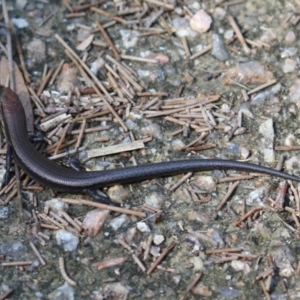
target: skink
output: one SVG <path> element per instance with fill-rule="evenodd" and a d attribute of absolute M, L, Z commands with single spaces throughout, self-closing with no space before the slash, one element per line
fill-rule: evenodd
<path fill-rule="evenodd" d="M 135 166 L 112 170 L 98 171 L 79 171 L 59 165 L 54 162 L 49 160 L 38 152 L 28 138 L 25 115 L 23 107 L 17 95 L 10 88 L 5 88 L 2 95 L 2 111 L 7 143 L 13 150 L 15 161 L 30 177 L 45 186 L 59 191 L 75 193 L 85 192 L 93 196 L 95 199 L 108 204 L 113 204 L 108 198 L 101 196 L 95 193 L 96 189 L 117 184 L 122 184 L 136 182 L 159 177 L 170 176 L 176 174 L 193 171 L 206 171 L 215 169 L 226 170 L 230 169 L 261 173 L 299 182 L 300 182 L 300 177 L 292 175 L 273 169 L 253 164 L 231 160 L 211 159 L 194 159 L 164 162 Z"/>

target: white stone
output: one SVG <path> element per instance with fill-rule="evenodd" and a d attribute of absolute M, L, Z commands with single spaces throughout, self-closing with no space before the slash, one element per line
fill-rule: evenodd
<path fill-rule="evenodd" d="M 190 22 L 190 26 L 193 30 L 198 32 L 199 33 L 203 33 L 207 32 L 210 28 L 212 22 L 212 18 L 202 9 L 201 9 L 191 18 Z"/>

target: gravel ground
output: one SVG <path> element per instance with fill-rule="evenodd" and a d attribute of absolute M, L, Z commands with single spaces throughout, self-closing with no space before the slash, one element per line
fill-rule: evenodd
<path fill-rule="evenodd" d="M 194 158 L 234 159 L 280 169 L 300 177 L 300 132 L 296 123 L 300 121 L 299 45 L 298 40 L 300 1 L 188 1 L 159 0 L 113 1 L 32 1 L 6 2 L 9 17 L 14 25 L 14 31 L 5 30 L 5 13 L 0 15 L 0 55 L 0 84 L 7 83 L 8 65 L 5 52 L 8 32 L 12 34 L 12 56 L 16 64 L 16 91 L 24 101 L 40 99 L 41 109 L 33 102 L 26 113 L 29 131 L 40 129 L 47 144 L 38 143 L 48 157 L 63 153 L 64 164 L 69 156 L 77 157 L 84 168 L 94 171 L 155 162 Z M 19 206 L 12 193 L 14 186 L 0 191 L 0 299 L 300 299 L 299 275 L 300 191 L 297 183 L 269 176 L 244 172 L 215 170 L 161 178 L 105 189 L 110 198 L 124 208 L 139 211 L 140 216 L 83 205 L 83 200 L 93 200 L 86 195 L 56 193 L 22 177 L 25 186 L 22 190 L 24 222 L 19 220 Z M 5 139 L 1 134 L 1 149 L 5 150 Z M 5 156 L 2 151 L 1 163 L 5 166 Z M 77 201 L 77 205 L 69 204 L 71 198 Z M 5 266 L 9 262 L 19 262 L 12 266 Z M 35 254 L 34 247 L 39 251 L 40 258 Z"/>

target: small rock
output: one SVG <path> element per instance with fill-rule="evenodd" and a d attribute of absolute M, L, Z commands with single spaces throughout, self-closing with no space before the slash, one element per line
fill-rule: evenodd
<path fill-rule="evenodd" d="M 12 21 L 16 28 L 17 27 L 19 29 L 20 29 L 28 27 L 29 24 L 27 20 L 22 18 L 12 18 Z"/>
<path fill-rule="evenodd" d="M 263 136 L 262 140 L 261 138 L 262 144 L 262 151 L 264 155 L 264 160 L 269 163 L 274 163 L 275 159 L 274 146 L 274 137 L 275 135 L 273 125 L 273 119 L 267 119 L 266 121 L 261 124 L 259 128 L 259 131 Z"/>
<path fill-rule="evenodd" d="M 116 231 L 124 224 L 128 223 L 130 220 L 128 216 L 124 214 L 121 215 L 115 218 L 110 221 L 110 226 Z"/>
<path fill-rule="evenodd" d="M 217 6 L 219 7 L 215 7 L 214 12 L 214 18 L 218 20 L 223 20 L 225 17 L 227 13 L 225 9 L 221 7 Z"/>
<path fill-rule="evenodd" d="M 203 260 L 198 256 L 199 257 L 193 256 L 188 258 L 188 262 L 192 263 L 194 267 L 195 268 L 193 268 L 195 272 L 198 272 L 203 270 L 204 266 Z"/>
<path fill-rule="evenodd" d="M 290 57 L 294 56 L 297 52 L 297 48 L 293 47 L 289 48 L 287 48 L 282 51 L 281 53 L 281 57 L 284 58 Z"/>
<path fill-rule="evenodd" d="M 38 39 L 35 39 L 30 42 L 29 42 L 27 46 L 28 56 L 30 59 L 32 64 L 44 62 L 46 58 L 46 46 L 44 42 L 42 40 Z"/>
<path fill-rule="evenodd" d="M 58 245 L 62 245 L 65 252 L 66 251 L 71 252 L 77 249 L 77 247 L 79 243 L 79 238 L 71 233 L 63 229 L 62 229 L 55 232 L 55 238 Z"/>
<path fill-rule="evenodd" d="M 198 295 L 205 297 L 211 297 L 212 295 L 212 291 L 206 286 L 201 283 L 197 284 L 192 290 L 192 293 Z"/>
<path fill-rule="evenodd" d="M 227 30 L 226 32 L 225 30 L 224 37 L 227 41 L 228 40 L 231 39 L 234 35 L 234 31 L 232 30 Z"/>
<path fill-rule="evenodd" d="M 119 203 L 121 203 L 128 197 L 129 193 L 128 189 L 125 188 L 121 185 L 117 185 L 110 187 L 107 192 L 108 197 L 114 202 Z"/>
<path fill-rule="evenodd" d="M 145 204 L 158 209 L 162 209 L 161 208 L 165 200 L 165 195 L 162 194 L 154 191 L 150 194 L 147 195 L 145 199 Z"/>
<path fill-rule="evenodd" d="M 110 211 L 109 210 L 95 209 L 96 210 L 89 211 L 86 215 L 83 221 L 83 226 L 86 230 L 88 234 L 88 236 L 93 237 L 97 235 L 103 226 L 105 222 L 109 216 Z"/>
<path fill-rule="evenodd" d="M 139 32 L 132 30 L 122 29 L 118 32 L 120 32 L 123 44 L 126 49 L 135 47 L 137 43 L 139 38 L 138 39 Z"/>
<path fill-rule="evenodd" d="M 26 5 L 27 5 L 28 1 L 26 0 L 16 0 L 15 4 L 17 9 L 22 10 L 23 10 Z"/>
<path fill-rule="evenodd" d="M 295 71 L 297 65 L 295 61 L 296 60 L 294 60 L 290 58 L 286 58 L 284 62 L 283 68 L 283 72 L 286 73 L 290 73 Z"/>
<path fill-rule="evenodd" d="M 213 178 L 212 176 L 198 176 L 196 180 L 196 183 L 198 187 L 202 190 L 210 193 L 216 190 L 216 183 Z"/>
<path fill-rule="evenodd" d="M 164 136 L 163 135 L 161 128 L 157 123 L 151 123 L 141 128 L 141 132 L 145 135 L 153 136 L 155 138 L 159 140 L 162 140 Z"/>
<path fill-rule="evenodd" d="M 230 286 L 230 287 L 225 286 L 225 287 L 220 286 L 216 288 L 216 292 L 218 292 L 219 293 L 221 298 L 230 299 L 240 299 L 242 295 L 242 291 L 234 288 Z"/>
<path fill-rule="evenodd" d="M 184 142 L 180 139 L 172 139 L 171 144 L 172 149 L 176 151 L 178 151 L 182 150 L 185 146 Z"/>
<path fill-rule="evenodd" d="M 60 211 L 68 212 L 67 211 L 69 207 L 68 204 L 64 203 L 64 202 L 57 198 L 52 198 L 52 199 L 45 202 L 45 207 L 47 207 L 51 209 L 51 210 L 61 216 Z"/>
<path fill-rule="evenodd" d="M 64 300 L 74 300 L 74 291 L 73 287 L 71 287 L 66 281 L 63 285 L 59 287 L 54 291 L 47 296 L 47 299 Z"/>
<path fill-rule="evenodd" d="M 158 234 L 154 235 L 153 242 L 155 245 L 160 245 L 165 239 L 163 235 L 156 235 Z"/>
<path fill-rule="evenodd" d="M 131 289 L 129 286 L 124 284 L 120 282 L 116 282 L 112 283 L 108 283 L 103 286 L 103 291 L 104 295 L 109 295 L 109 298 L 112 299 L 120 299 L 120 300 L 124 299 L 124 300 L 129 298 L 129 293 Z M 101 297 L 101 299 L 105 299 L 103 298 Z"/>
<path fill-rule="evenodd" d="M 169 58 L 168 56 L 161 53 L 154 53 L 153 58 L 153 59 L 157 60 L 160 64 L 165 64 L 169 62 Z M 150 58 L 152 58 L 151 56 Z"/>
<path fill-rule="evenodd" d="M 202 9 L 201 9 L 191 18 L 190 23 L 191 28 L 201 34 L 202 33 L 207 32 L 210 28 L 212 22 L 212 18 Z"/>
<path fill-rule="evenodd" d="M 176 35 L 179 37 L 195 38 L 197 36 L 197 32 L 191 29 L 189 22 L 185 17 L 177 17 L 172 20 L 172 23 L 175 30 Z"/>
<path fill-rule="evenodd" d="M 146 232 L 150 232 L 150 229 L 148 225 L 144 222 L 138 222 L 137 225 L 137 229 L 141 232 L 145 233 Z"/>
<path fill-rule="evenodd" d="M 247 85 L 251 84 L 249 85 L 263 84 L 268 82 L 274 79 L 274 74 L 270 71 L 263 65 L 259 62 L 255 61 L 248 62 L 242 63 L 237 64 L 234 68 L 229 69 L 222 77 L 222 83 L 231 85 L 232 83 L 231 79 L 238 82 Z"/>
<path fill-rule="evenodd" d="M 9 255 L 9 256 L 14 258 L 18 257 L 19 259 L 22 258 L 25 253 L 27 253 L 27 247 L 21 242 L 11 241 L 13 242 L 6 242 L 0 245 L 0 255 L 4 255 L 5 256 Z"/>
<path fill-rule="evenodd" d="M 77 73 L 77 67 L 76 69 L 73 65 L 66 63 L 65 63 L 62 68 L 57 84 L 57 87 L 60 93 L 67 93 L 71 90 L 72 91 L 75 87 L 79 85 L 79 83 Z"/>
<path fill-rule="evenodd" d="M 295 135 L 294 135 L 290 133 L 285 139 L 284 144 L 287 146 L 294 146 L 296 139 Z"/>
<path fill-rule="evenodd" d="M 156 257 L 160 256 L 160 251 L 161 251 L 160 247 L 155 246 L 151 246 L 150 249 L 149 253 L 153 256 Z"/>
<path fill-rule="evenodd" d="M 205 212 L 197 211 L 190 211 L 189 213 L 188 211 L 187 219 L 190 221 L 195 221 L 200 222 L 204 224 L 208 224 L 211 220 L 209 216 Z"/>
<path fill-rule="evenodd" d="M 232 261 L 231 262 L 231 267 L 236 271 L 242 271 L 244 275 L 247 275 L 251 270 L 250 265 L 245 262 L 238 260 L 234 260 Z"/>
<path fill-rule="evenodd" d="M 285 168 L 288 173 L 292 173 L 295 170 L 299 170 L 300 168 L 300 157 L 296 156 L 292 156 L 291 158 L 285 161 Z"/>
<path fill-rule="evenodd" d="M 246 204 L 250 206 L 251 206 L 256 204 L 264 206 L 264 203 L 261 201 L 268 195 L 269 191 L 269 187 L 267 186 L 263 186 L 249 193 L 248 197 L 246 199 Z"/>
<path fill-rule="evenodd" d="M 91 70 L 93 74 L 97 75 L 98 71 L 102 68 L 103 68 L 106 62 L 105 61 L 102 57 L 98 58 L 91 64 L 90 70 Z"/>
<path fill-rule="evenodd" d="M 6 169 L 2 166 L 1 168 L 0 166 L 0 188 L 2 188 L 3 184 L 4 184 L 5 180 Z"/>
<path fill-rule="evenodd" d="M 245 147 L 241 146 L 240 149 L 240 155 L 242 159 L 247 159 L 250 155 L 251 153 L 249 149 Z"/>
<path fill-rule="evenodd" d="M 218 60 L 223 61 L 227 60 L 230 56 L 228 50 L 227 50 L 224 42 L 218 34 L 213 34 L 213 44 L 212 55 L 218 59 Z"/>
<path fill-rule="evenodd" d="M 293 31 L 289 31 L 286 35 L 285 39 L 286 43 L 290 44 L 295 42 L 296 38 L 295 32 Z"/>
<path fill-rule="evenodd" d="M 9 208 L 6 206 L 1 206 L 0 209 L 0 219 L 7 219 L 8 217 L 9 212 Z"/>
<path fill-rule="evenodd" d="M 139 128 L 138 124 L 130 119 L 127 119 L 126 122 L 125 121 L 127 127 L 131 130 L 138 130 Z"/>
<path fill-rule="evenodd" d="M 296 80 L 292 86 L 290 87 L 289 92 L 289 97 L 291 101 L 297 104 L 298 108 L 300 108 L 300 79 L 296 79 Z"/>
<path fill-rule="evenodd" d="M 128 244 L 132 243 L 132 242 L 135 237 L 137 232 L 137 228 L 136 227 L 132 227 L 130 228 L 125 232 L 124 237 L 125 239 Z"/>

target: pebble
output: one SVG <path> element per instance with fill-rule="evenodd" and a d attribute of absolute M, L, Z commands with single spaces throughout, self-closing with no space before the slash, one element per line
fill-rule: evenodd
<path fill-rule="evenodd" d="M 194 38 L 197 36 L 197 32 L 191 29 L 189 22 L 185 17 L 178 17 L 173 19 L 172 24 L 174 28 L 175 32 L 178 37 L 185 37 L 193 39 Z"/>
<path fill-rule="evenodd" d="M 252 105 L 262 105 L 266 99 L 274 99 L 275 94 L 276 94 L 280 91 L 282 87 L 280 83 L 276 84 L 270 88 L 265 89 L 265 90 L 260 92 L 253 96 L 252 97 L 250 103 Z"/>
<path fill-rule="evenodd" d="M 212 47 L 212 55 L 221 61 L 226 61 L 230 56 L 228 51 L 222 38 L 217 34 L 213 34 L 212 36 L 213 40 Z"/>
<path fill-rule="evenodd" d="M 132 30 L 122 29 L 119 31 L 122 39 L 123 44 L 126 49 L 135 47 L 137 43 L 139 38 L 138 39 L 139 32 Z"/>
<path fill-rule="evenodd" d="M 38 39 L 35 39 L 30 42 L 29 42 L 27 46 L 28 56 L 32 64 L 44 62 L 46 58 L 46 46 L 44 42 L 42 40 Z"/>
<path fill-rule="evenodd" d="M 208 224 L 211 220 L 211 219 L 208 214 L 205 213 L 201 211 L 194 211 L 196 210 L 188 212 L 187 219 L 189 221 L 195 221 L 199 222 L 203 224 Z"/>
<path fill-rule="evenodd" d="M 234 35 L 234 31 L 232 30 L 227 30 L 226 32 L 225 30 L 224 37 L 227 41 L 228 40 L 231 39 Z"/>
<path fill-rule="evenodd" d="M 132 227 L 130 228 L 125 232 L 124 237 L 125 239 L 128 244 L 132 243 L 132 242 L 135 237 L 137 232 L 137 228 L 136 227 Z"/>
<path fill-rule="evenodd" d="M 12 18 L 12 22 L 15 26 L 16 27 L 19 29 L 25 28 L 28 27 L 29 24 L 27 20 L 22 18 Z"/>
<path fill-rule="evenodd" d="M 289 97 L 291 101 L 296 103 L 299 109 L 300 105 L 300 79 L 296 79 L 294 83 L 290 88 L 289 91 Z"/>
<path fill-rule="evenodd" d="M 297 48 L 293 47 L 289 48 L 287 48 L 282 51 L 281 53 L 281 57 L 284 58 L 294 56 L 297 52 Z"/>
<path fill-rule="evenodd" d="M 141 128 L 141 132 L 145 135 L 153 136 L 155 138 L 159 140 L 163 140 L 164 135 L 163 134 L 160 126 L 156 123 L 151 123 Z"/>
<path fill-rule="evenodd" d="M 172 149 L 176 151 L 178 151 L 182 150 L 185 146 L 184 142 L 180 139 L 172 139 L 171 144 Z"/>
<path fill-rule="evenodd" d="M 27 249 L 26 245 L 21 242 L 15 241 L 11 241 L 13 242 L 6 242 L 0 245 L 0 255 L 4 255 L 5 256 L 9 255 L 10 257 L 17 258 L 19 259 L 23 257 L 24 254 L 26 254 L 28 249 Z"/>
<path fill-rule="evenodd" d="M 286 172 L 291 173 L 293 173 L 294 170 L 299 170 L 300 168 L 300 157 L 296 156 L 292 156 L 292 157 L 286 160 L 285 162 L 285 166 Z"/>
<path fill-rule="evenodd" d="M 210 28 L 212 22 L 212 18 L 207 14 L 205 10 L 202 9 L 197 12 L 194 15 L 190 20 L 190 25 L 193 30 L 196 31 L 201 34 L 207 32 Z"/>
<path fill-rule="evenodd" d="M 261 140 L 262 151 L 264 156 L 264 161 L 268 163 L 274 163 L 275 159 L 274 144 L 274 138 L 275 136 L 273 124 L 273 119 L 269 118 L 271 119 L 268 119 L 259 126 L 259 132 L 263 137 Z"/>
<path fill-rule="evenodd" d="M 62 245 L 65 252 L 66 251 L 71 252 L 77 249 L 77 247 L 79 243 L 79 238 L 73 234 L 63 229 L 61 229 L 55 232 L 55 238 L 58 245 Z"/>
<path fill-rule="evenodd" d="M 267 186 L 263 186 L 261 187 L 256 189 L 249 193 L 248 197 L 246 199 L 246 204 L 250 206 L 258 204 L 259 205 L 265 206 L 263 202 L 261 201 L 268 195 L 269 191 L 269 187 Z"/>
<path fill-rule="evenodd" d="M 123 214 L 121 214 L 121 215 L 115 218 L 110 221 L 110 226 L 116 231 L 120 228 L 125 224 L 129 223 L 130 219 L 127 215 Z"/>
<path fill-rule="evenodd" d="M 286 73 L 290 73 L 294 72 L 297 66 L 297 64 L 294 60 L 290 58 L 286 58 L 283 65 L 283 72 Z"/>
<path fill-rule="evenodd" d="M 198 256 L 188 257 L 188 262 L 192 263 L 193 265 L 193 270 L 197 272 L 202 271 L 204 267 L 204 263 L 202 259 L 199 256 L 197 257 Z"/>
<path fill-rule="evenodd" d="M 295 271 L 292 265 L 296 262 L 295 261 L 294 252 L 289 246 L 285 245 L 280 241 L 273 240 L 272 245 L 273 243 L 272 248 L 270 252 L 270 255 L 272 255 L 274 262 L 276 266 L 279 270 L 279 274 L 284 277 L 290 277 Z"/>
<path fill-rule="evenodd" d="M 295 42 L 296 38 L 295 32 L 294 31 L 290 31 L 286 34 L 285 39 L 286 43 L 291 44 Z"/>
<path fill-rule="evenodd" d="M 156 245 L 160 245 L 163 241 L 164 242 L 165 239 L 163 235 L 159 235 L 155 234 L 153 239 L 153 243 Z"/>
<path fill-rule="evenodd" d="M 97 235 L 103 226 L 106 220 L 108 219 L 110 212 L 109 210 L 95 209 L 90 211 L 89 211 L 86 215 L 83 220 L 83 226 L 86 230 L 88 236 L 93 237 Z"/>
<path fill-rule="evenodd" d="M 26 5 L 27 5 L 28 1 L 26 0 L 16 0 L 15 4 L 17 9 L 22 10 L 23 10 Z"/>
<path fill-rule="evenodd" d="M 295 135 L 294 135 L 290 133 L 289 133 L 287 137 L 285 138 L 284 143 L 285 146 L 294 146 L 296 139 Z"/>
<path fill-rule="evenodd" d="M 216 290 L 220 295 L 222 297 L 226 299 L 240 299 L 242 295 L 242 291 L 237 289 L 230 286 L 230 287 L 225 286 L 223 287 L 217 287 Z"/>
<path fill-rule="evenodd" d="M 98 58 L 93 62 L 92 63 L 90 69 L 91 70 L 93 74 L 97 75 L 98 71 L 103 67 L 104 67 L 105 63 L 106 63 L 104 59 L 101 57 L 99 58 Z"/>
<path fill-rule="evenodd" d="M 150 228 L 149 227 L 146 223 L 141 221 L 142 222 L 138 222 L 137 225 L 137 229 L 141 232 L 143 233 L 150 232 Z"/>
<path fill-rule="evenodd" d="M 60 93 L 67 93 L 71 90 L 72 90 L 79 84 L 78 79 L 77 68 L 67 63 L 65 63 L 62 68 L 60 75 L 57 82 L 57 88 Z"/>
<path fill-rule="evenodd" d="M 131 130 L 138 130 L 139 128 L 138 124 L 130 119 L 127 119 L 125 123 L 127 127 Z"/>
<path fill-rule="evenodd" d="M 73 300 L 74 298 L 74 289 L 66 282 L 61 286 L 56 289 L 56 290 L 51 293 L 47 295 L 47 299 L 62 300 L 62 299 L 67 300 Z"/>
<path fill-rule="evenodd" d="M 9 207 L 5 206 L 1 206 L 0 209 L 0 219 L 7 219 L 9 214 Z"/>
<path fill-rule="evenodd" d="M 216 7 L 214 10 L 214 18 L 219 20 L 223 20 L 225 18 L 226 14 L 226 10 L 221 7 Z"/>
<path fill-rule="evenodd" d="M 277 40 L 277 36 L 273 29 L 270 28 L 269 30 L 264 30 L 259 40 L 264 43 L 268 43 L 267 44 L 273 43 L 272 42 Z"/>
<path fill-rule="evenodd" d="M 124 186 L 120 185 L 116 185 L 111 187 L 110 187 L 107 192 L 108 197 L 114 202 L 117 203 L 121 203 L 128 197 L 129 193 L 128 189 L 124 188 Z"/>
<path fill-rule="evenodd" d="M 205 297 L 211 297 L 212 295 L 212 291 L 206 286 L 201 283 L 197 284 L 194 288 L 193 286 L 192 292 L 193 294 Z"/>
<path fill-rule="evenodd" d="M 164 204 L 165 199 L 165 195 L 161 193 L 155 191 L 149 194 L 145 197 L 145 204 L 158 209 L 161 209 L 163 204 Z"/>
<path fill-rule="evenodd" d="M 249 157 L 251 153 L 249 149 L 243 146 L 241 146 L 240 149 L 240 153 L 241 159 L 247 159 Z"/>
<path fill-rule="evenodd" d="M 4 168 L 0 168 L 0 187 L 2 188 L 3 185 L 5 180 L 6 169 L 3 167 Z"/>
<path fill-rule="evenodd" d="M 130 290 L 132 293 L 132 289 L 129 285 L 129 283 L 114 282 L 112 283 L 109 282 L 102 286 L 103 295 L 109 295 L 109 298 L 112 299 L 125 299 L 123 300 L 130 298 L 129 296 Z M 103 297 L 99 298 L 96 299 L 104 299 Z"/>
<path fill-rule="evenodd" d="M 231 85 L 233 84 L 230 79 L 246 85 L 251 84 L 251 85 L 262 84 L 269 82 L 275 78 L 273 73 L 267 69 L 268 68 L 259 62 L 255 61 L 248 61 L 250 62 L 239 63 L 234 67 L 229 69 L 222 77 L 222 82 L 225 84 Z"/>
<path fill-rule="evenodd" d="M 210 193 L 216 190 L 216 182 L 215 182 L 213 177 L 211 176 L 198 176 L 196 180 L 196 183 L 198 187 L 202 190 Z"/>
<path fill-rule="evenodd" d="M 244 275 L 247 275 L 251 270 L 250 266 L 246 262 L 238 260 L 234 260 L 232 261 L 231 262 L 231 267 L 236 271 L 242 271 Z"/>
<path fill-rule="evenodd" d="M 69 207 L 67 203 L 65 203 L 59 199 L 57 198 L 52 198 L 52 199 L 45 202 L 45 207 L 47 207 L 51 209 L 51 210 L 59 215 L 60 215 L 60 211 L 64 211 L 67 212 Z"/>

